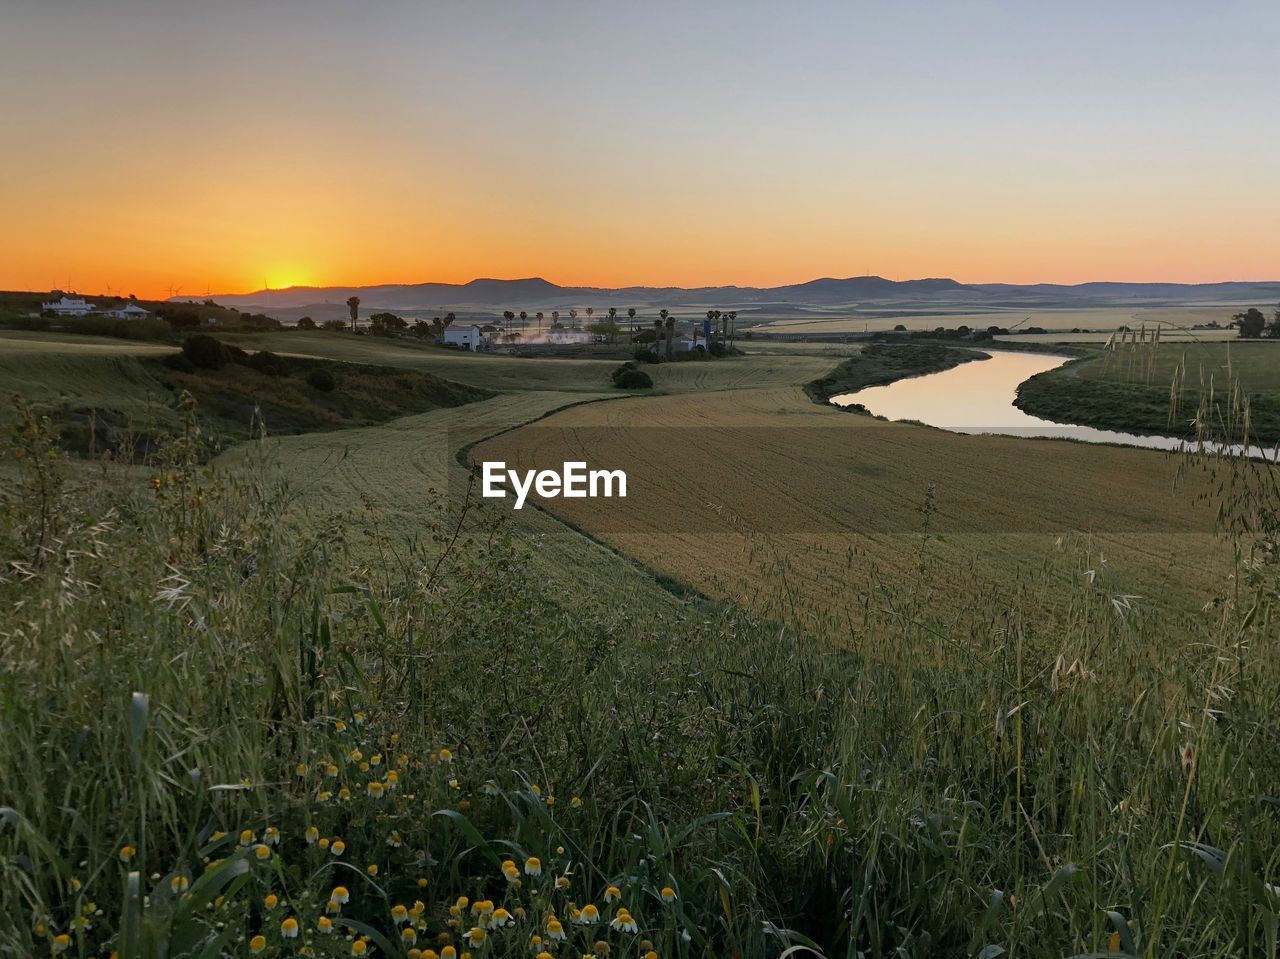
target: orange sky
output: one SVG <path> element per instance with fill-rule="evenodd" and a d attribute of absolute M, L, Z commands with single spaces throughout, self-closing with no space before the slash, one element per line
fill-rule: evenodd
<path fill-rule="evenodd" d="M 1192 4 L 1165 21 L 1170 4 L 1119 13 L 1102 4 L 1033 15 L 1017 4 L 984 3 L 922 19 L 878 5 L 812 4 L 807 18 L 748 4 L 734 18 L 663 3 L 643 10 L 591 4 L 441 6 L 392 2 L 362 12 L 347 4 L 220 4 L 186 10 L 142 0 L 114 6 L 74 2 L 29 5 L 0 40 L 0 104 L 27 138 L 6 152 L 0 188 L 0 288 L 120 290 L 145 297 L 277 287 L 530 276 L 576 285 L 775 285 L 827 275 L 948 276 L 967 282 L 1280 279 L 1280 187 L 1274 169 L 1280 135 L 1255 123 L 1280 97 L 1280 80 L 1248 65 L 1280 39 L 1277 8 L 1246 3 L 1201 15 Z M 103 50 L 133 51 L 124 65 L 103 59 Z"/>

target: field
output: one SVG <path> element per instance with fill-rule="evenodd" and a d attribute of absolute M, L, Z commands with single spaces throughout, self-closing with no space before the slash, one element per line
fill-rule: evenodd
<path fill-rule="evenodd" d="M 1215 431 L 1241 414 L 1234 394 L 1237 389 L 1249 398 L 1249 432 L 1252 439 L 1270 444 L 1280 441 L 1280 343 L 1267 341 L 1229 341 L 1127 346 L 1115 351 L 1103 351 L 1031 379 L 1021 388 L 1018 405 L 1029 412 L 1060 422 L 1072 422 L 1133 432 L 1196 435 L 1197 429 Z M 1197 426 L 1202 401 L 1206 408 Z"/>
<path fill-rule="evenodd" d="M 16 418 L 3 470 L 0 674 L 0 954 L 350 956 L 572 956 L 677 957 L 824 954 L 883 956 L 1274 955 L 1280 740 L 1275 734 L 1277 583 L 1260 517 L 1275 516 L 1275 489 L 1247 463 L 1197 462 L 1134 449 L 963 435 L 880 421 L 813 402 L 805 390 L 858 348 L 757 343 L 746 358 L 653 366 L 653 395 L 630 396 L 608 386 L 614 362 L 476 356 L 340 333 L 229 336 L 242 348 L 428 373 L 499 395 L 366 426 L 259 438 L 200 462 L 182 419 L 148 464 L 86 463 L 59 456 L 39 421 Z M 146 345 L 0 335 L 0 377 L 34 402 L 77 401 L 146 414 Z M 549 465 L 571 457 L 629 471 L 626 501 L 551 501 L 513 513 L 503 501 L 478 502 L 458 455 Z"/>

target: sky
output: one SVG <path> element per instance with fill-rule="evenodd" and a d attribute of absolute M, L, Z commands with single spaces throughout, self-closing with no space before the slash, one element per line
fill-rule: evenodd
<path fill-rule="evenodd" d="M 963 282 L 1204 281 L 1280 279 L 1280 68 L 1280 3 L 1126 0 L 1102 2 L 722 2 L 286 0 L 6 0 L 0 13 L 0 115 L 11 133 L 0 152 L 0 288 L 200 294 L 290 286 L 538 276 L 570 285 L 778 285 L 823 276 L 952 277 Z"/>

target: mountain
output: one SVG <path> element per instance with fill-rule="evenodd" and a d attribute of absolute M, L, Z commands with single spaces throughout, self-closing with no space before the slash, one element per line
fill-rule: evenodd
<path fill-rule="evenodd" d="M 546 312 L 591 306 L 600 311 L 614 305 L 622 312 L 629 307 L 739 308 L 758 311 L 808 307 L 893 308 L 1105 306 L 1145 305 L 1150 306 L 1202 303 L 1280 303 L 1280 281 L 1230 282 L 1203 284 L 1101 282 L 1075 284 L 963 284 L 945 277 L 896 281 L 873 275 L 845 278 L 821 278 L 802 283 L 768 288 L 729 286 L 691 288 L 634 286 L 615 289 L 561 286 L 539 277 L 514 279 L 479 278 L 463 284 L 434 283 L 373 285 L 361 287 L 301 287 L 214 296 L 218 304 L 242 309 L 298 311 L 310 307 L 340 307 L 351 295 L 360 297 L 362 312 L 381 310 L 422 311 L 445 310 L 496 312 L 507 309 Z"/>

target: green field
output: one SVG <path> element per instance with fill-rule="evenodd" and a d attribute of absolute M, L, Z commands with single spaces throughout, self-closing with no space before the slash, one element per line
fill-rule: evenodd
<path fill-rule="evenodd" d="M 1054 421 L 1075 423 L 1129 432 L 1194 436 L 1199 432 L 1218 435 L 1225 429 L 1243 429 L 1242 397 L 1248 397 L 1250 437 L 1269 444 L 1280 441 L 1280 343 L 1264 341 L 1213 342 L 1148 344 L 1101 352 L 1032 378 L 1020 389 L 1018 405 L 1028 412 Z"/>
<path fill-rule="evenodd" d="M 144 464 L 76 461 L 57 454 L 39 423 L 17 418 L 1 472 L 4 622 L 0 622 L 0 955 L 181 955 L 348 956 L 361 941 L 376 955 L 534 956 L 608 955 L 678 957 L 818 954 L 884 956 L 1230 956 L 1274 953 L 1280 741 L 1274 733 L 1279 585 L 1264 518 L 1280 509 L 1270 474 L 1243 463 L 1189 461 L 1144 450 L 956 434 L 875 420 L 813 402 L 805 388 L 860 350 L 753 344 L 747 357 L 652 366 L 653 395 L 629 396 L 608 385 L 616 361 L 480 356 L 339 333 L 228 336 L 242 348 L 433 375 L 497 395 L 359 426 L 261 437 L 203 461 L 168 393 L 150 395 L 155 350 L 142 344 L 0 334 L 2 384 L 53 413 L 71 403 L 170 417 L 171 439 Z M 478 502 L 459 453 L 524 463 L 606 458 L 632 475 L 629 499 L 523 509 Z M 1268 385 L 1266 358 L 1231 356 Z"/>

